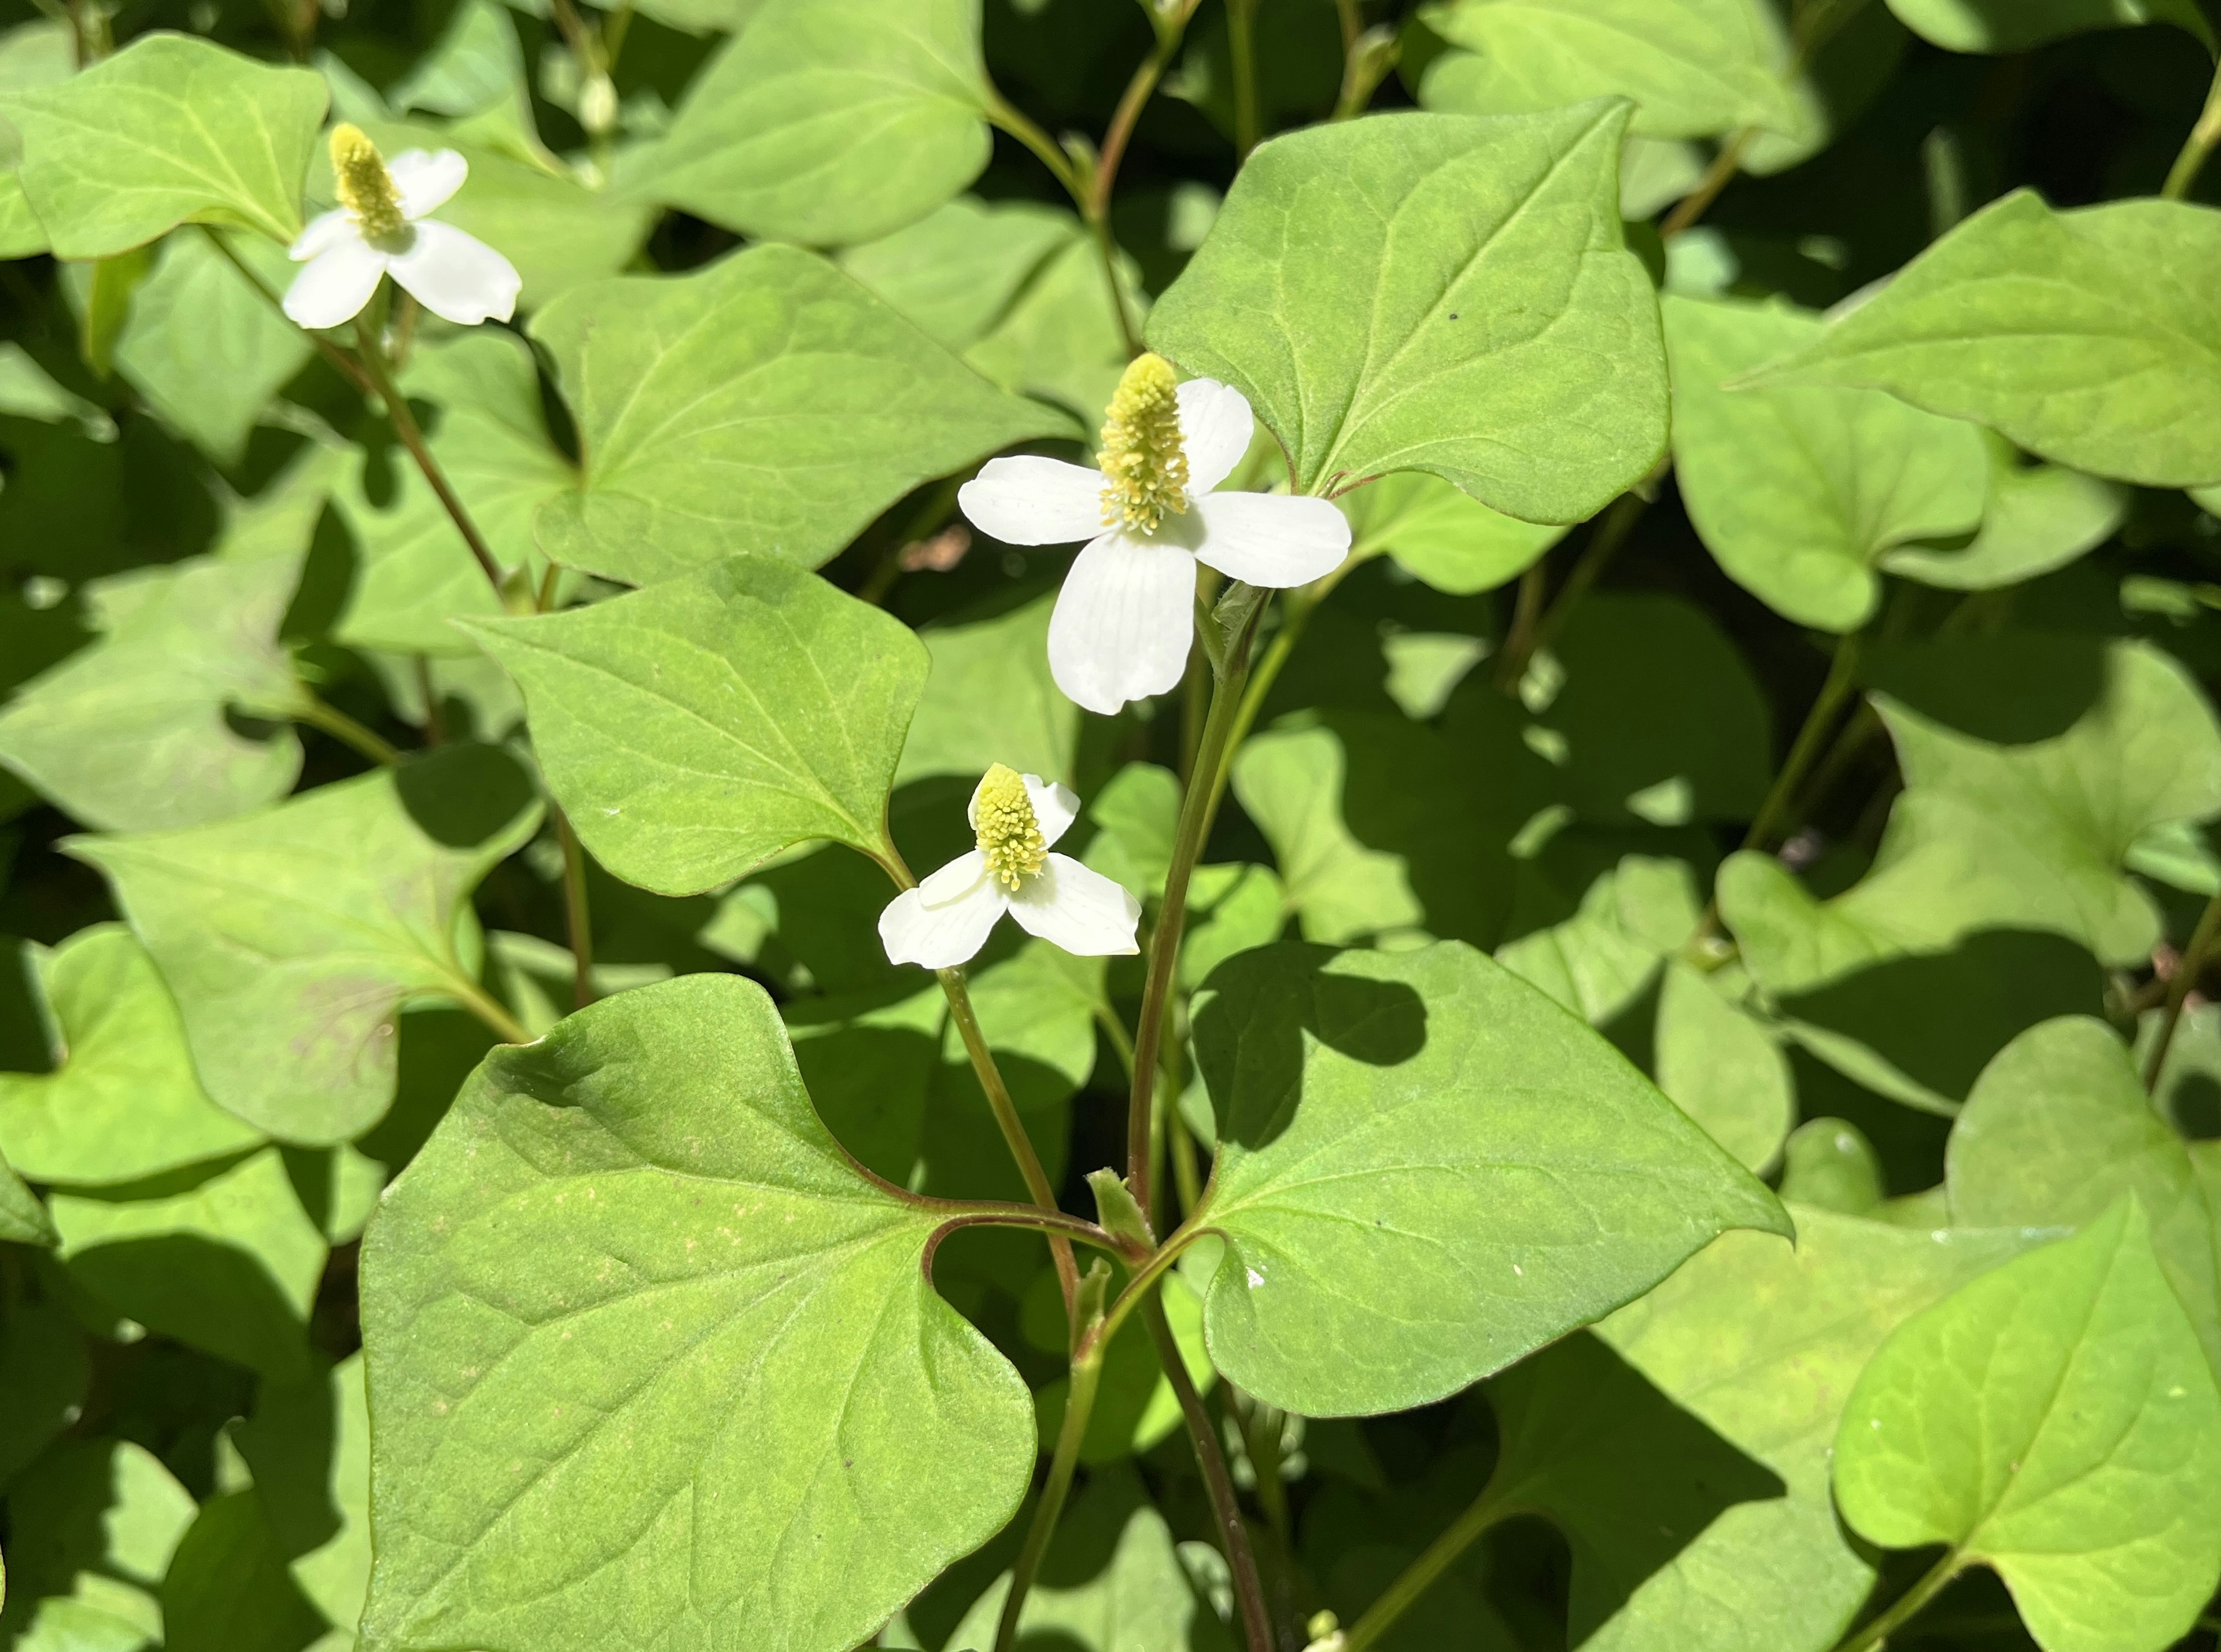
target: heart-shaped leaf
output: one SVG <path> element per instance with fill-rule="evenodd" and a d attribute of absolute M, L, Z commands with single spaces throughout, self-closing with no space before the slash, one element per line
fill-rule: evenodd
<path fill-rule="evenodd" d="M 1985 1563 L 2004 1577 L 2029 1630 L 2045 1652 L 2123 1652 L 2168 1646 L 2190 1629 L 2221 1574 L 2221 1398 L 2195 1337 L 2153 1254 L 2145 1214 L 2131 1194 L 2074 1237 L 2044 1247 L 1978 1279 L 1899 1328 L 1868 1363 L 1847 1405 L 1836 1440 L 1835 1486 L 1842 1516 L 1861 1536 L 1893 1549 L 1947 1543 L 1959 1564 Z"/>
<path fill-rule="evenodd" d="M 988 1538 L 1015 1511 L 1035 1456 L 1031 1403 L 1017 1373 L 933 1292 L 920 1263 L 946 1211 L 860 1174 L 813 1114 L 770 998 L 738 977 L 697 974 L 604 1000 L 527 1048 L 496 1051 L 388 1196 L 366 1241 L 364 1314 L 374 1416 L 372 1510 L 378 1550 L 365 1638 L 396 1649 L 468 1645 L 495 1652 L 586 1652 L 654 1626 L 657 1639 L 839 1652 L 865 1639 L 948 1561 Z"/>
<path fill-rule="evenodd" d="M 816 566 L 917 482 L 950 472 L 1005 445 L 1070 429 L 1065 416 L 995 389 L 833 265 L 790 246 L 753 247 L 683 278 L 620 278 L 577 288 L 539 313 L 530 329 L 551 353 L 578 426 L 584 465 L 582 491 L 550 502 L 537 517 L 541 548 L 559 561 L 635 584 L 671 576 L 743 550 Z"/>
<path fill-rule="evenodd" d="M 730 881 L 784 848 L 828 838 L 884 858 L 885 798 L 927 667 L 924 648 L 901 623 L 786 561 L 749 555 L 566 614 L 466 624 L 523 688 L 539 757 L 552 788 L 594 855 L 621 878 L 666 894 L 696 893 Z"/>
<path fill-rule="evenodd" d="M 1978 427 L 1925 413 L 1880 391 L 1818 386 L 1728 391 L 1722 386 L 1744 371 L 1801 347 L 1824 330 L 1820 317 L 1785 307 L 1669 298 L 1663 306 L 1674 397 L 1673 441 L 1677 483 L 1691 520 L 1730 576 L 1792 622 L 1839 632 L 1857 629 L 1871 616 L 1880 595 L 1874 565 L 1893 546 L 1971 533 L 1984 514 L 1988 467 Z"/>
<path fill-rule="evenodd" d="M 109 257 L 150 241 L 180 222 L 235 224 L 288 243 L 299 233 L 302 187 L 327 103 L 326 85 L 311 69 L 265 66 L 203 39 L 160 31 L 145 34 L 113 56 L 57 84 L 18 90 L 0 97 L 0 110 L 22 130 L 22 189 L 59 258 L 89 260 Z"/>
<path fill-rule="evenodd" d="M 1412 953 L 1341 953 L 1288 944 L 1239 955 L 1214 973 L 1195 1017 L 1198 1057 L 1218 1119 L 1218 1154 L 1203 1220 L 1228 1241 L 1205 1304 L 1212 1361 L 1233 1381 L 1270 1403 L 1316 1417 L 1388 1411 L 1436 1400 L 1644 1292 L 1724 1230 L 1747 1226 L 1786 1234 L 1789 1222 L 1770 1194 L 1580 1021 L 1482 954 L 1447 942 Z"/>
<path fill-rule="evenodd" d="M 751 236 L 832 246 L 869 241 L 921 217 L 966 186 L 986 164 L 991 144 L 983 114 L 991 95 L 980 59 L 979 0 L 766 0 L 751 22 L 691 87 L 664 139 L 638 162 L 635 186 L 669 203 Z"/>
<path fill-rule="evenodd" d="M 2207 274 L 2221 257 L 2221 210 L 2176 202 L 2143 198 L 2058 213 L 2025 189 L 1984 208 L 1932 246 L 1878 293 L 1750 382 L 1827 384 L 1883 389 L 1930 411 L 1986 423 L 2031 453 L 2096 475 L 2159 486 L 2187 486 L 2221 480 L 2221 307 Z"/>
<path fill-rule="evenodd" d="M 1406 113 L 1311 128 L 1262 144 L 1242 168 L 1204 245 L 1151 313 L 1150 342 L 1189 371 L 1240 388 L 1290 455 L 1299 487 L 1307 492 L 1401 469 L 1435 472 L 1497 510 L 1532 522 L 1580 522 L 1642 478 L 1664 448 L 1667 399 L 1655 299 L 1639 261 L 1624 247 L 1617 202 L 1619 147 L 1630 106 L 1604 100 L 1540 115 L 1490 118 Z"/>
<path fill-rule="evenodd" d="M 78 820 L 100 829 L 154 830 L 223 819 L 273 801 L 290 790 L 300 767 L 300 746 L 290 729 L 253 739 L 234 729 L 227 712 L 282 718 L 299 704 L 303 693 L 278 632 L 300 575 L 297 557 L 245 562 L 203 559 L 114 576 L 94 587 L 95 612 L 105 636 L 27 685 L 0 714 L 0 760 Z"/>
<path fill-rule="evenodd" d="M 468 896 L 488 871 L 530 836 L 540 806 L 516 762 L 492 748 L 454 744 L 405 766 L 316 789 L 256 816 L 166 834 L 68 840 L 70 851 L 107 873 L 132 924 L 175 995 L 202 1082 L 224 1109 L 283 1141 L 318 1146 L 353 1139 L 384 1115 L 394 1095 L 397 1017 L 406 1002 L 429 998 L 490 1008 L 471 968 L 479 942 Z"/>
<path fill-rule="evenodd" d="M 60 1047 L 60 1058 L 52 1073 L 0 1073 L 0 1146 L 16 1167 L 43 1183 L 96 1186 L 130 1181 L 253 1148 L 261 1135 L 215 1105 L 202 1090 L 169 989 L 139 942 L 122 925 L 103 924 L 81 931 L 37 960 L 40 982 Z"/>

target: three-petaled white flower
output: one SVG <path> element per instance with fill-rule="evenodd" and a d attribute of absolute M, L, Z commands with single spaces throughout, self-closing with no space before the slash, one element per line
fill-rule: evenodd
<path fill-rule="evenodd" d="M 1349 550 L 1349 527 L 1339 510 L 1323 498 L 1215 491 L 1247 452 L 1254 422 L 1247 400 L 1236 389 L 1205 378 L 1177 385 L 1164 359 L 1144 354 L 1128 366 L 1108 411 L 1096 470 L 1040 456 L 992 459 L 958 494 L 962 510 L 976 527 L 1008 544 L 1042 545 L 1088 540 L 1067 577 L 1052 616 L 1048 647 L 1053 677 L 1067 698 L 1098 714 L 1113 715 L 1127 702 L 1171 691 L 1181 680 L 1191 648 L 1198 562 L 1250 585 L 1281 588 L 1307 584 L 1337 567 Z"/>
<path fill-rule="evenodd" d="M 386 163 L 369 137 L 353 124 L 341 123 L 329 135 L 338 207 L 311 220 L 289 251 L 293 260 L 307 262 L 283 300 L 285 315 L 307 329 L 337 327 L 358 316 L 387 273 L 435 315 L 463 326 L 511 317 L 522 278 L 504 257 L 463 231 L 427 217 L 460 190 L 467 175 L 467 161 L 457 152 L 409 150 Z"/>
<path fill-rule="evenodd" d="M 1141 906 L 1119 884 L 1068 857 L 1048 852 L 1076 818 L 1079 800 L 1067 788 L 998 764 L 979 783 L 967 810 L 978 845 L 897 897 L 882 912 L 878 927 L 890 961 L 942 969 L 961 964 L 978 954 L 996 922 L 1007 911 L 1027 931 L 1077 955 L 1134 954 Z"/>

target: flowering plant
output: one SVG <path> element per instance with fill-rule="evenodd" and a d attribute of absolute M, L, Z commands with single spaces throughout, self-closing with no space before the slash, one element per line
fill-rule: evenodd
<path fill-rule="evenodd" d="M 41 2 L 0 41 L 0 1646 L 26 1652 L 1774 1652 L 2211 1648 L 2221 1576 L 2221 178 L 2214 22 L 2197 0 L 673 0 L 392 9 Z"/>

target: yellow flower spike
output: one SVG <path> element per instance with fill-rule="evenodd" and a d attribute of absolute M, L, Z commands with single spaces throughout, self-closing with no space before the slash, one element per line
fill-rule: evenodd
<path fill-rule="evenodd" d="M 1154 354 L 1144 354 L 1128 365 L 1112 398 L 1101 434 L 1098 463 L 1107 482 L 1102 492 L 1103 520 L 1105 526 L 1123 526 L 1146 535 L 1156 532 L 1167 514 L 1184 514 L 1187 508 L 1188 469 L 1179 416 L 1174 373 L 1167 361 Z"/>
<path fill-rule="evenodd" d="M 976 846 L 985 860 L 991 877 L 1012 891 L 1020 888 L 1022 878 L 1040 873 L 1047 858 L 1047 845 L 1022 776 L 998 762 L 985 773 L 974 798 Z"/>
<path fill-rule="evenodd" d="M 374 245 L 398 238 L 407 227 L 400 200 L 379 151 L 366 134 L 352 123 L 343 122 L 333 128 L 328 142 L 338 201 L 359 222 L 365 239 Z"/>

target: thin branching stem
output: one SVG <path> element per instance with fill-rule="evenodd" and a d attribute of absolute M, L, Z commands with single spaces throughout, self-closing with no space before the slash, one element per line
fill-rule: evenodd
<path fill-rule="evenodd" d="M 289 711 L 292 718 L 334 736 L 372 762 L 385 767 L 398 764 L 403 759 L 403 754 L 375 732 L 336 707 L 304 689 Z"/>
<path fill-rule="evenodd" d="M 2147 1092 L 2156 1093 L 2168 1052 L 2188 998 L 2221 931 L 2221 893 L 2217 893 L 2204 907 L 2190 940 L 2168 980 L 2163 1018 L 2146 1061 L 2143 1077 Z"/>
<path fill-rule="evenodd" d="M 1339 1652 L 1361 1652 L 1374 1644 L 1480 1536 L 1506 1517 L 1511 1509 L 1493 1495 L 1493 1486 L 1485 1487 L 1479 1498 L 1385 1589 L 1344 1635 Z"/>
<path fill-rule="evenodd" d="M 2221 66 L 2218 66 L 2203 109 L 2171 167 L 2162 189 L 2162 198 L 2177 201 L 2186 199 L 2217 144 L 2221 144 Z"/>
<path fill-rule="evenodd" d="M 497 597 L 504 593 L 504 576 L 481 534 L 432 453 L 409 404 L 393 380 L 375 331 L 366 316 L 356 317 L 359 359 L 376 391 L 385 403 L 394 430 L 460 534 Z"/>
<path fill-rule="evenodd" d="M 1153 1290 L 1141 1303 L 1140 1311 L 1179 1405 L 1202 1474 L 1232 1579 L 1244 1636 L 1245 1652 L 1273 1652 L 1273 1638 L 1256 1562 L 1226 1461 L 1201 1398 L 1186 1368 L 1185 1362 L 1158 1296 Z"/>
<path fill-rule="evenodd" d="M 1963 1561 L 1957 1550 L 1951 1550 L 1886 1610 L 1842 1641 L 1834 1652 L 1865 1652 L 1885 1644 L 1888 1637 L 1916 1615 L 1955 1576 Z"/>
<path fill-rule="evenodd" d="M 1064 1413 L 1043 1487 L 1014 1567 L 1011 1584 L 999 1618 L 994 1644 L 995 1652 L 1012 1652 L 1024 1605 L 1067 1498 L 1099 1386 L 1105 1342 L 1098 1326 L 1081 1333 L 1085 1347 L 1075 1352 L 1072 1361 Z"/>

